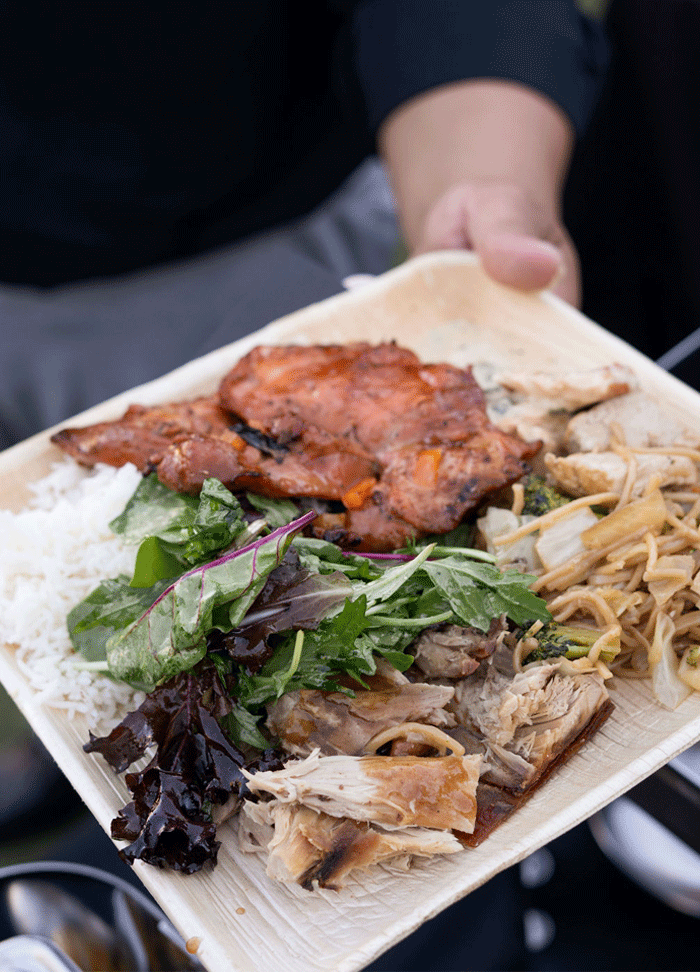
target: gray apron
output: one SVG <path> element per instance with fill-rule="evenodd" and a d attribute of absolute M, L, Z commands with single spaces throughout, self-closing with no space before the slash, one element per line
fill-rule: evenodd
<path fill-rule="evenodd" d="M 159 376 L 199 356 L 235 340 L 288 313 L 341 291 L 344 277 L 357 273 L 380 273 L 389 268 L 397 248 L 398 232 L 391 194 L 380 163 L 369 158 L 325 204 L 297 224 L 176 264 L 170 264 L 121 277 L 82 282 L 49 290 L 0 285 L 0 448 L 4 448 L 118 393 Z"/>

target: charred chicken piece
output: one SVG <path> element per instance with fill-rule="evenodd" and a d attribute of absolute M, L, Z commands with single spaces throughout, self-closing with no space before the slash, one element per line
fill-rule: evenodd
<path fill-rule="evenodd" d="M 237 432 L 227 431 L 217 436 L 192 436 L 173 445 L 164 455 L 158 467 L 158 477 L 163 484 L 177 492 L 196 494 L 200 491 L 205 479 L 212 476 L 220 480 L 231 490 L 247 490 L 271 497 L 307 496 L 338 501 L 360 481 L 374 482 L 380 467 L 371 456 L 363 455 L 360 450 L 353 451 L 339 448 L 330 438 L 321 445 L 319 437 L 302 436 L 271 452 L 251 445 Z"/>
<path fill-rule="evenodd" d="M 142 472 L 158 464 L 171 446 L 183 442 L 192 436 L 206 437 L 217 436 L 228 430 L 230 416 L 220 407 L 217 396 L 199 398 L 188 402 L 148 407 L 137 405 L 131 405 L 121 419 L 82 428 L 65 428 L 53 435 L 51 441 L 84 465 L 91 466 L 97 463 L 104 463 L 118 467 L 132 461 Z"/>
<path fill-rule="evenodd" d="M 415 534 L 449 531 L 488 493 L 516 480 L 525 472 L 525 462 L 536 453 L 540 443 L 527 444 L 495 428 L 487 419 L 483 394 L 470 372 L 445 364 L 423 365 L 413 353 L 389 343 L 377 346 L 361 343 L 322 347 L 258 347 L 244 357 L 224 379 L 220 391 L 222 404 L 271 438 L 294 435 L 303 427 L 307 435 L 324 433 L 354 449 L 361 448 L 375 457 L 383 470 L 377 484 L 354 496 L 345 525 L 349 533 L 368 536 L 364 520 L 394 520 L 389 534 L 408 524 Z"/>
<path fill-rule="evenodd" d="M 305 497 L 342 502 L 346 510 L 316 524 L 315 533 L 348 547 L 378 551 L 397 549 L 410 538 L 450 531 L 488 494 L 521 477 L 540 443 L 528 444 L 494 427 L 487 418 L 483 394 L 470 372 L 445 364 L 423 365 L 413 353 L 389 343 L 375 347 L 362 343 L 333 346 L 258 347 L 243 358 L 222 382 L 219 396 L 152 408 L 132 406 L 122 419 L 81 429 L 62 429 L 51 440 L 85 465 L 134 463 L 143 471 L 156 467 L 160 481 L 176 492 L 197 493 L 207 477 L 216 477 L 232 490 L 248 490 L 272 497 Z"/>

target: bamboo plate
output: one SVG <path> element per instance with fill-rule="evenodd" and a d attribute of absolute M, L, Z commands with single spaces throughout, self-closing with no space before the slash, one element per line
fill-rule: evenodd
<path fill-rule="evenodd" d="M 700 695 L 692 696 L 672 713 L 653 702 L 647 682 L 632 680 L 612 688 L 616 709 L 600 731 L 521 808 L 479 847 L 448 858 L 420 863 L 403 875 L 378 872 L 350 884 L 344 891 L 311 893 L 270 882 L 259 859 L 239 853 L 231 823 L 221 828 L 222 845 L 217 868 L 188 877 L 136 864 L 137 874 L 186 939 L 199 938 L 198 958 L 213 972 L 354 972 L 438 912 L 597 811 L 700 738 Z M 622 362 L 634 368 L 642 386 L 662 399 L 691 426 L 700 424 L 700 395 L 550 294 L 520 294 L 489 281 L 472 255 L 453 252 L 421 256 L 356 291 L 342 294 L 297 312 L 248 337 L 82 414 L 76 422 L 83 425 L 120 416 L 128 404 L 172 401 L 212 391 L 236 360 L 258 343 L 328 343 L 362 339 L 374 342 L 392 339 L 415 350 L 426 361 L 447 360 L 459 365 L 488 360 L 541 370 Z M 105 830 L 128 796 L 123 784 L 100 758 L 81 752 L 88 728 L 83 721 L 40 706 L 15 664 L 12 646 L 0 647 L 0 677 L 21 710 Z M 61 454 L 50 442 L 51 429 L 0 454 L 4 508 L 20 508 L 28 498 L 26 483 L 41 477 Z"/>

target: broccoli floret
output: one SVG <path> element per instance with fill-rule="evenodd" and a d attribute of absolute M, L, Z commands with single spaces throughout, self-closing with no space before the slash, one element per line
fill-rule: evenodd
<path fill-rule="evenodd" d="M 700 645 L 693 645 L 688 651 L 685 656 L 685 662 L 689 665 L 693 667 L 697 667 L 700 660 Z"/>
<path fill-rule="evenodd" d="M 600 637 L 600 632 L 595 629 L 566 625 L 555 622 L 549 622 L 532 636 L 538 642 L 537 647 L 522 660 L 528 663 L 537 660 L 551 659 L 559 657 L 565 657 L 571 660 L 586 656 L 595 642 Z M 608 645 L 601 650 L 600 659 L 605 662 L 611 662 L 620 651 L 619 639 L 616 644 Z"/>
<path fill-rule="evenodd" d="M 570 498 L 558 491 L 555 487 L 548 485 L 543 477 L 531 475 L 523 481 L 524 493 L 524 505 L 522 513 L 528 515 L 540 516 L 569 502 Z"/>

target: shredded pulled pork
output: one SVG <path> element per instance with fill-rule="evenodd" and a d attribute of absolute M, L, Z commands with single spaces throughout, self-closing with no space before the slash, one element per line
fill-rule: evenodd
<path fill-rule="evenodd" d="M 561 674 L 559 664 L 533 664 L 515 675 L 504 674 L 491 664 L 483 678 L 467 678 L 457 684 L 452 707 L 459 723 L 471 731 L 472 748 L 483 751 L 486 765 L 483 780 L 516 792 L 525 792 L 538 783 L 554 761 L 579 740 L 597 716 L 605 717 L 612 706 L 602 678 L 597 673 Z M 465 740 L 458 732 L 455 736 L 464 744 Z"/>
<path fill-rule="evenodd" d="M 248 777 L 249 790 L 255 794 L 268 794 L 284 804 L 301 804 L 336 817 L 346 817 L 359 821 L 368 821 L 387 827 L 417 826 L 438 829 L 454 829 L 468 833 L 473 831 L 476 811 L 476 788 L 481 760 L 478 756 L 447 756 L 436 758 L 368 756 L 323 756 L 317 750 L 305 759 L 290 761 L 281 770 L 257 773 Z"/>

